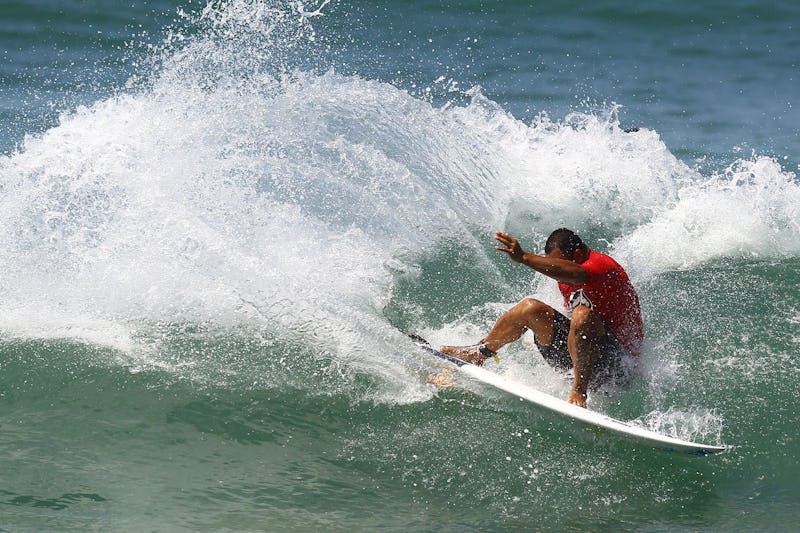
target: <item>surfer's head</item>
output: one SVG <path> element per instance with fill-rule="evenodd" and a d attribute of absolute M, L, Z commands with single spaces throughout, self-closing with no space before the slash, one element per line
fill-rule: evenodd
<path fill-rule="evenodd" d="M 566 259 L 579 261 L 583 258 L 588 254 L 588 248 L 578 235 L 571 230 L 564 228 L 559 228 L 551 233 L 546 242 L 544 251 L 546 256 L 559 256 Z M 579 252 L 580 258 L 576 257 L 576 252 Z"/>

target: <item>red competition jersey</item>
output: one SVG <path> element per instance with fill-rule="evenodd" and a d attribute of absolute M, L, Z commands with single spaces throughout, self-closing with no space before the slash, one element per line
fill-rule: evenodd
<path fill-rule="evenodd" d="M 605 324 L 624 347 L 634 356 L 640 355 L 644 334 L 639 299 L 624 269 L 611 257 L 602 253 L 590 250 L 589 258 L 581 265 L 587 273 L 587 281 L 581 286 L 572 286 L 562 283 L 557 283 L 566 303 L 574 291 L 582 289 L 586 297 L 591 301 L 594 311 L 599 314 Z"/>

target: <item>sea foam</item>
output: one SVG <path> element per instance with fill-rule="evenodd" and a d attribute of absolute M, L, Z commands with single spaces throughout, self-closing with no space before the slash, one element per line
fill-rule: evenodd
<path fill-rule="evenodd" d="M 152 70 L 138 73 L 118 95 L 63 114 L 57 127 L 27 138 L 17 152 L 0 158 L 0 289 L 7 313 L 0 326 L 9 335 L 63 336 L 65 331 L 101 343 L 106 330 L 109 344 L 131 351 L 130 340 L 166 324 L 194 323 L 258 331 L 260 335 L 314 350 L 356 369 L 398 383 L 407 379 L 384 369 L 401 339 L 383 314 L 398 273 L 408 273 L 445 245 L 462 247 L 475 257 L 493 256 L 492 231 L 512 227 L 536 245 L 556 226 L 569 226 L 594 237 L 616 254 L 636 280 L 730 256 L 797 256 L 799 189 L 795 175 L 783 171 L 775 160 L 755 155 L 707 177 L 676 158 L 653 130 L 622 131 L 614 106 L 553 120 L 543 114 L 529 124 L 516 119 L 474 87 L 463 105 L 435 105 L 387 83 L 339 73 L 314 59 L 318 39 L 308 19 L 291 7 L 244 11 L 240 2 L 211 3 L 194 23 L 196 32 L 173 30 L 154 53 Z M 497 274 L 486 260 L 487 276 Z"/>

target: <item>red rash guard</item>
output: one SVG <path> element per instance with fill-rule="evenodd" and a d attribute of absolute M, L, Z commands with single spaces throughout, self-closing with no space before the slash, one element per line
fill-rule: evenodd
<path fill-rule="evenodd" d="M 620 343 L 632 355 L 639 357 L 644 336 L 640 305 L 637 295 L 625 271 L 616 261 L 606 254 L 590 250 L 589 258 L 581 265 L 587 273 L 587 280 L 583 285 L 575 286 L 559 283 L 559 288 L 567 304 L 573 292 L 582 289 L 585 295 L 592 302 L 594 312 L 598 313 L 604 323 L 613 333 Z"/>

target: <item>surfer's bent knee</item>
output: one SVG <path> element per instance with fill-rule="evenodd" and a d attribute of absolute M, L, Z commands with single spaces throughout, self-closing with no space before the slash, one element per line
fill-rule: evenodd
<path fill-rule="evenodd" d="M 530 297 L 522 299 L 518 305 L 522 310 L 525 315 L 532 316 L 539 316 L 544 315 L 551 317 L 554 311 L 550 306 L 537 299 Z"/>
<path fill-rule="evenodd" d="M 605 335 L 605 327 L 601 319 L 587 306 L 580 305 L 573 310 L 570 320 L 570 330 L 581 331 L 585 333 L 593 333 L 599 337 Z"/>

